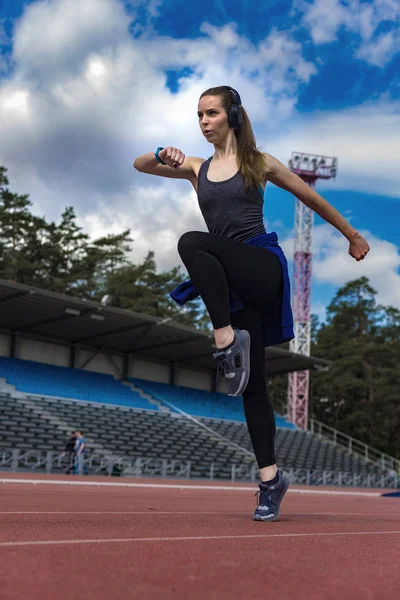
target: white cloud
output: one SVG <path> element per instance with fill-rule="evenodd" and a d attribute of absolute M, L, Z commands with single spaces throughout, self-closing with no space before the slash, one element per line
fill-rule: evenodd
<path fill-rule="evenodd" d="M 393 31 L 380 35 L 376 40 L 367 42 L 363 44 L 355 55 L 356 58 L 362 59 L 373 65 L 380 67 L 383 67 L 389 63 L 393 55 L 400 51 L 400 28 L 396 31 Z"/>
<path fill-rule="evenodd" d="M 135 36 L 140 34 L 151 35 L 154 31 L 154 21 L 161 15 L 159 10 L 165 0 L 123 0 L 126 8 L 129 9 L 133 8 L 134 14 L 140 9 L 142 18 L 142 21 L 134 21 L 132 27 L 132 31 Z"/>
<path fill-rule="evenodd" d="M 303 58 L 301 45 L 286 32 L 274 29 L 256 46 L 238 33 L 234 23 L 220 28 L 204 23 L 197 39 L 175 39 L 155 34 L 132 38 L 129 32 L 132 18 L 119 0 L 50 0 L 29 5 L 15 27 L 13 54 L 15 69 L 12 76 L 0 84 L 0 164 L 7 166 L 12 191 L 29 193 L 37 211 L 56 219 L 67 204 L 75 207 L 84 228 L 94 237 L 131 227 L 135 260 L 141 260 L 149 249 L 155 249 L 159 268 L 168 268 L 180 262 L 176 250 L 177 239 L 185 230 L 206 229 L 189 183 L 140 175 L 131 167 L 135 157 L 160 145 L 177 144 L 188 154 L 209 156 L 213 149 L 199 135 L 196 114 L 198 97 L 205 88 L 225 81 L 239 89 L 256 130 L 258 142 L 285 163 L 293 150 L 312 151 L 340 157 L 338 180 L 325 186 L 398 196 L 397 133 L 400 129 L 399 105 L 382 100 L 346 111 L 316 115 L 301 120 L 293 117 L 300 87 L 307 84 L 316 70 L 315 65 Z M 189 65 L 194 72 L 192 76 L 181 80 L 179 93 L 173 95 L 166 85 L 165 69 L 179 69 Z M 155 15 L 160 3 L 156 0 L 150 4 L 149 21 Z M 364 39 L 370 39 L 368 21 L 364 16 Z M 131 0 L 134 9 L 143 4 L 142 0 Z"/>
<path fill-rule="evenodd" d="M 359 231 L 369 243 L 371 250 L 363 261 L 358 262 L 348 255 L 349 242 L 341 235 L 337 233 L 331 226 L 323 224 L 314 228 L 313 243 L 313 277 L 315 282 L 322 283 L 329 283 L 340 287 L 349 281 L 364 276 L 368 278 L 371 284 L 377 291 L 377 301 L 385 305 L 393 305 L 400 309 L 400 257 L 399 248 L 387 241 L 380 239 L 368 231 Z"/>
<path fill-rule="evenodd" d="M 298 10 L 302 15 L 301 24 L 308 30 L 315 44 L 327 44 L 336 41 L 340 30 L 344 29 L 358 35 L 359 39 L 352 40 L 352 44 L 355 49 L 354 57 L 358 58 L 378 67 L 384 67 L 400 49 L 400 3 L 396 0 L 373 0 L 372 4 L 359 0 L 348 0 L 344 3 L 340 0 L 314 0 L 310 3 L 306 0 L 295 0 L 293 6 L 295 15 Z M 391 23 L 392 31 L 383 33 L 378 32 L 379 25 Z"/>
<path fill-rule="evenodd" d="M 318 189 L 351 190 L 372 194 L 387 195 L 398 199 L 400 187 L 400 176 L 398 166 L 398 133 L 400 129 L 400 102 L 390 102 L 383 97 L 356 107 L 335 111 L 314 112 L 310 117 L 296 118 L 286 124 L 278 137 L 270 137 L 263 145 L 285 164 L 293 151 L 308 152 L 338 157 L 338 174 L 335 181 L 319 182 Z"/>
<path fill-rule="evenodd" d="M 302 57 L 302 47 L 286 33 L 273 30 L 257 47 L 238 34 L 234 24 L 218 28 L 204 23 L 198 39 L 175 39 L 155 34 L 133 38 L 129 32 L 132 18 L 119 0 L 42 0 L 28 6 L 15 26 L 13 48 L 14 73 L 0 84 L 0 134 L 1 140 L 0 163 L 6 166 L 13 191 L 30 194 L 36 210 L 55 219 L 66 205 L 72 205 L 93 235 L 101 235 L 107 229 L 116 231 L 120 223 L 133 229 L 135 253 L 143 256 L 149 248 L 161 249 L 159 262 L 167 263 L 165 247 L 157 242 L 154 233 L 157 227 L 169 239 L 174 235 L 176 241 L 183 224 L 192 221 L 185 204 L 190 193 L 190 184 L 162 180 L 138 174 L 131 166 L 135 157 L 160 145 L 177 144 L 188 154 L 207 156 L 213 152 L 199 134 L 196 112 L 198 97 L 204 89 L 222 82 L 228 82 L 239 89 L 254 124 L 285 118 L 293 112 L 300 85 L 308 82 L 316 68 Z M 173 95 L 166 85 L 165 69 L 179 69 L 189 65 L 195 73 L 182 81 L 179 93 Z M 156 1 L 150 5 L 149 19 L 155 15 L 160 3 Z M 143 3 L 134 0 L 131 4 L 134 8 Z M 198 229 L 202 221 L 194 219 Z"/>
<path fill-rule="evenodd" d="M 10 40 L 5 30 L 3 19 L 0 19 L 0 46 L 4 46 L 10 44 Z"/>
<path fill-rule="evenodd" d="M 8 64 L 7 56 L 2 53 L 2 47 L 5 47 L 11 44 L 11 40 L 7 34 L 4 25 L 5 19 L 0 19 L 0 74 L 7 71 L 9 65 Z"/>
<path fill-rule="evenodd" d="M 177 243 L 180 236 L 188 230 L 207 231 L 198 204 L 196 194 L 187 181 L 176 182 L 161 180 L 159 186 L 152 180 L 153 185 L 144 185 L 144 180 L 139 183 L 133 185 L 127 195 L 118 195 L 113 197 L 113 201 L 100 206 L 100 211 L 83 215 L 80 221 L 86 231 L 93 236 L 102 236 L 111 233 L 119 233 L 129 226 L 131 230 L 131 236 L 134 240 L 133 246 L 135 259 L 141 260 L 150 249 L 155 249 L 158 268 L 162 270 L 170 268 L 180 262 L 177 252 Z"/>
<path fill-rule="evenodd" d="M 27 6 L 21 19 L 16 22 L 13 44 L 13 57 L 17 65 L 18 75 L 30 80 L 34 79 L 36 84 L 43 81 L 47 82 L 51 73 L 52 80 L 65 78 L 66 73 L 79 71 L 82 59 L 90 54 L 117 47 L 121 39 L 126 38 L 130 20 L 121 2 L 108 0 L 54 0 L 48 1 L 42 0 Z"/>
<path fill-rule="evenodd" d="M 314 0 L 311 3 L 305 0 L 295 0 L 293 6 L 294 10 L 297 10 L 303 13 L 302 21 L 302 25 L 307 28 L 315 44 L 322 44 L 331 43 L 336 40 L 337 34 L 339 27 L 345 25 L 349 28 L 355 28 L 356 23 L 349 9 L 342 4 L 340 0 Z M 354 0 L 350 0 L 350 4 L 354 4 Z"/>
<path fill-rule="evenodd" d="M 376 300 L 378 304 L 400 308 L 400 249 L 395 245 L 379 238 L 368 231 L 359 230 L 361 234 L 365 237 L 371 248 L 365 259 L 361 261 L 357 261 L 348 254 L 349 246 L 347 239 L 327 223 L 313 227 L 312 254 L 312 276 L 313 284 L 328 284 L 338 288 L 343 286 L 348 282 L 364 276 L 368 278 L 371 285 L 377 292 Z M 289 261 L 289 271 L 292 279 L 294 244 L 293 232 L 279 243 Z M 311 313 L 315 314 L 323 321 L 325 317 L 326 306 L 316 298 L 317 294 L 313 293 L 311 298 L 312 304 Z"/>

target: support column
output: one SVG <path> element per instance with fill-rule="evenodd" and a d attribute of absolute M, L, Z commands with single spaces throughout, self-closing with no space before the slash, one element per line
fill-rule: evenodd
<path fill-rule="evenodd" d="M 121 377 L 122 380 L 128 380 L 126 379 L 130 376 L 131 358 L 132 354 L 128 352 L 124 354 L 123 359 L 123 363 Z"/>
<path fill-rule="evenodd" d="M 216 392 L 217 390 L 217 371 L 215 370 L 212 371 L 211 382 L 211 392 Z"/>
<path fill-rule="evenodd" d="M 11 336 L 10 343 L 10 357 L 15 358 L 19 358 L 20 356 L 21 334 L 18 332 L 13 332 Z"/>
<path fill-rule="evenodd" d="M 169 376 L 169 385 L 176 385 L 177 383 L 177 369 L 178 369 L 177 365 L 175 361 L 171 361 L 170 363 Z"/>
<path fill-rule="evenodd" d="M 79 368 L 79 358 L 80 348 L 79 344 L 74 344 L 70 347 L 69 366 L 70 368 L 75 369 Z"/>

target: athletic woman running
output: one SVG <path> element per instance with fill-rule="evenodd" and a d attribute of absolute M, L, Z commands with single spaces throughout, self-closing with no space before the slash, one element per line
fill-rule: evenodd
<path fill-rule="evenodd" d="M 252 127 L 237 91 L 227 86 L 208 89 L 201 95 L 198 106 L 198 115 L 201 132 L 214 147 L 213 156 L 206 160 L 196 157 L 188 157 L 178 148 L 170 146 L 142 155 L 135 160 L 134 166 L 138 171 L 154 175 L 189 180 L 197 193 L 199 204 L 209 232 L 187 232 L 178 241 L 178 251 L 190 275 L 190 280 L 177 287 L 170 295 L 180 304 L 201 295 L 206 306 L 214 331 L 218 369 L 226 377 L 228 395 L 242 395 L 246 420 L 261 477 L 258 506 L 254 514 L 254 521 L 273 521 L 278 518 L 281 501 L 288 488 L 288 481 L 276 464 L 274 452 L 275 422 L 273 409 L 267 393 L 265 366 L 265 347 L 294 338 L 287 265 L 275 233 L 266 233 L 263 220 L 263 199 L 267 180 L 290 192 L 341 232 L 350 241 L 349 254 L 358 261 L 363 259 L 369 251 L 369 244 L 332 206 L 302 180 L 271 155 L 257 150 Z"/>

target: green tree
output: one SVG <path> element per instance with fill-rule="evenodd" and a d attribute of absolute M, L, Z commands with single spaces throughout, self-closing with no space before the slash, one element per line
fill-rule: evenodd
<path fill-rule="evenodd" d="M 131 263 L 121 266 L 117 269 L 108 273 L 104 283 L 104 291 L 112 297 L 115 306 L 162 318 L 169 317 L 184 324 L 204 327 L 207 320 L 204 316 L 204 311 L 199 302 L 191 302 L 183 308 L 179 307 L 169 296 L 170 291 L 185 279 L 181 272 L 180 267 L 175 267 L 168 271 L 157 273 L 154 252 L 150 251 L 141 264 L 136 265 Z"/>
<path fill-rule="evenodd" d="M 0 277 L 5 279 L 75 296 L 99 301 L 105 293 L 111 295 L 116 306 L 165 318 L 170 317 L 183 323 L 201 328 L 209 328 L 209 318 L 200 301 L 191 303 L 180 309 L 169 296 L 169 292 L 184 279 L 179 267 L 157 274 L 154 253 L 150 252 L 141 264 L 134 264 L 130 258 L 132 240 L 128 229 L 118 234 L 104 236 L 92 241 L 79 225 L 73 206 L 65 208 L 59 223 L 47 221 L 32 214 L 32 205 L 28 195 L 20 196 L 9 191 L 6 167 L 0 167 Z"/>
<path fill-rule="evenodd" d="M 312 373 L 311 380 L 312 416 L 350 435 L 391 454 L 399 454 L 400 430 L 399 398 L 400 380 L 398 367 L 400 355 L 400 322 L 399 311 L 391 307 L 383 307 L 376 304 L 376 292 L 370 285 L 367 279 L 364 277 L 348 283 L 338 291 L 327 309 L 327 322 L 319 328 L 316 338 L 316 342 L 312 347 L 312 354 L 332 361 L 328 372 Z"/>
<path fill-rule="evenodd" d="M 61 215 L 61 222 L 57 224 L 53 222 L 47 224 L 47 238 L 44 247 L 44 255 L 41 266 L 38 270 L 36 285 L 57 292 L 80 296 L 85 296 L 83 282 L 91 279 L 89 274 L 93 268 L 88 258 L 87 253 L 89 236 L 83 232 L 76 221 L 75 210 L 71 207 L 67 207 Z"/>
<path fill-rule="evenodd" d="M 7 187 L 9 183 L 5 167 L 0 167 L 0 277 L 21 283 L 32 284 L 35 278 L 36 270 L 40 267 L 46 235 L 46 222 L 43 218 L 32 215 L 30 210 L 31 204 L 28 195 L 20 195 L 11 193 Z"/>

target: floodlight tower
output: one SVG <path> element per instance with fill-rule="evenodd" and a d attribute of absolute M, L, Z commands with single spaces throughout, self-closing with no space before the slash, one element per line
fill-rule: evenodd
<path fill-rule="evenodd" d="M 295 229 L 293 275 L 292 302 L 295 326 L 295 338 L 290 343 L 290 351 L 309 356 L 310 352 L 311 322 L 310 318 L 311 296 L 312 266 L 312 235 L 314 216 L 314 212 L 298 199 L 296 199 L 295 208 Z M 337 168 L 337 158 L 297 152 L 293 152 L 289 164 L 290 170 L 296 174 L 314 189 L 317 179 L 329 179 L 336 176 Z M 296 425 L 306 430 L 308 426 L 309 370 L 289 373 L 288 388 L 288 411 L 290 420 Z"/>

